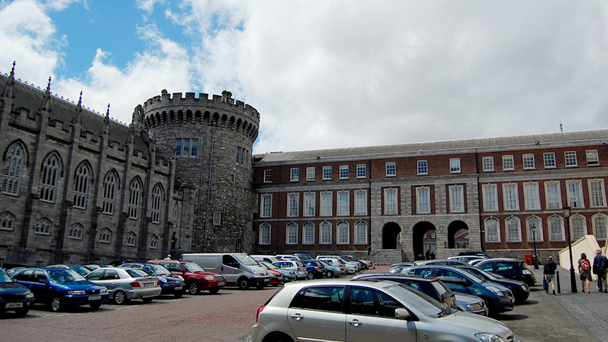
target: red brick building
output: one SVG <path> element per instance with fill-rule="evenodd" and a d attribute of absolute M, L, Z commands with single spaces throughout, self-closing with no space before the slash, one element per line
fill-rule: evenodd
<path fill-rule="evenodd" d="M 308 252 L 312 254 L 334 252 L 356 254 L 378 260 L 412 260 L 434 244 L 438 258 L 454 255 L 462 249 L 485 250 L 491 254 L 518 257 L 533 253 L 534 243 L 541 258 L 567 246 L 566 224 L 562 207 L 567 204 L 573 208 L 569 223 L 571 239 L 575 241 L 585 235 L 594 235 L 602 247 L 606 240 L 608 220 L 605 180 L 608 175 L 608 130 L 592 131 L 370 147 L 264 154 L 254 156 L 254 185 L 258 198 L 258 212 L 254 214 L 254 248 L 256 253 L 277 253 Z M 435 233 L 435 242 L 424 238 L 429 232 Z M 466 244 L 460 240 L 467 236 Z"/>

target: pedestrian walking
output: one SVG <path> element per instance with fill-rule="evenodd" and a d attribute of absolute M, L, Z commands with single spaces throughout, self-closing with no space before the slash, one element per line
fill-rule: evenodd
<path fill-rule="evenodd" d="M 552 260 L 552 256 L 549 256 L 548 259 L 543 268 L 543 277 L 545 281 L 546 285 L 545 292 L 548 293 L 549 286 L 551 283 L 552 291 L 553 295 L 556 295 L 554 277 L 557 266 L 555 262 Z"/>
<path fill-rule="evenodd" d="M 586 282 L 588 294 L 590 292 L 590 286 L 592 277 L 591 272 L 591 264 L 587 257 L 585 253 L 581 253 L 581 257 L 578 261 L 578 269 L 580 276 L 582 291 L 584 294 L 585 290 L 585 284 Z"/>
<path fill-rule="evenodd" d="M 604 293 L 608 292 L 608 285 L 606 282 L 606 271 L 608 267 L 608 258 L 601 254 L 601 249 L 597 249 L 593 262 L 593 273 L 597 275 L 597 287 L 599 292 L 604 292 Z"/>

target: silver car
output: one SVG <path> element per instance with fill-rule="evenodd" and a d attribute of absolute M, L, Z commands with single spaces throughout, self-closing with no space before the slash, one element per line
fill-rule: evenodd
<path fill-rule="evenodd" d="M 398 341 L 443 340 L 476 342 L 485 341 L 497 341 L 514 342 L 518 341 L 510 329 L 500 322 L 490 318 L 454 310 L 409 287 L 392 282 L 384 281 L 377 282 L 329 279 L 287 284 L 264 305 L 258 309 L 255 323 L 252 329 L 252 342 L 273 341 L 311 341 L 315 340 L 332 341 L 379 341 L 387 342 Z"/>
<path fill-rule="evenodd" d="M 301 263 L 300 261 L 286 260 L 283 260 L 275 262 L 272 264 L 281 270 L 286 269 L 293 271 L 297 275 L 297 279 L 306 279 L 307 277 L 306 266 Z"/>
<path fill-rule="evenodd" d="M 108 268 L 100 268 L 91 272 L 85 279 L 97 284 L 104 285 L 110 293 L 110 298 L 112 298 L 116 304 L 125 304 L 133 299 L 141 299 L 147 303 L 151 302 L 154 298 L 160 295 L 162 290 L 160 285 L 160 281 L 158 277 L 152 276 L 140 269 Z"/>

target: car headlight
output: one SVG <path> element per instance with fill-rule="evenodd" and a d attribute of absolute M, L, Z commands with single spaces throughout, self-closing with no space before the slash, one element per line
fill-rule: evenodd
<path fill-rule="evenodd" d="M 208 275 L 204 276 L 205 281 L 206 280 L 211 280 L 209 281 L 215 280 L 215 277 L 211 275 Z"/>
<path fill-rule="evenodd" d="M 81 295 L 85 294 L 85 291 L 83 290 L 75 290 L 71 291 L 68 291 L 68 294 L 71 295 Z"/>
<path fill-rule="evenodd" d="M 524 270 L 523 269 L 522 274 L 528 275 L 530 275 L 533 273 L 529 270 Z"/>
<path fill-rule="evenodd" d="M 103 287 L 105 288 L 100 289 L 100 293 L 107 293 L 108 292 L 107 288 Z"/>
<path fill-rule="evenodd" d="M 498 335 L 490 333 L 478 333 L 474 335 L 480 340 L 484 342 L 505 342 L 503 338 Z"/>
<path fill-rule="evenodd" d="M 489 290 L 493 292 L 498 296 L 500 297 L 504 297 L 505 295 L 501 290 L 495 287 L 488 287 L 488 291 Z"/>
<path fill-rule="evenodd" d="M 30 298 L 34 298 L 34 294 L 32 292 L 28 292 L 30 293 L 27 293 L 25 297 L 28 299 Z"/>
<path fill-rule="evenodd" d="M 184 278 L 181 276 L 177 276 L 178 279 L 182 282 L 184 282 Z"/>

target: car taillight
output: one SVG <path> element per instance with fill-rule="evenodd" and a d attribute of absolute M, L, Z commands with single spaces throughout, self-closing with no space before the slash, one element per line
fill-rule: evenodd
<path fill-rule="evenodd" d="M 266 305 L 259 307 L 256 314 L 256 323 L 258 323 L 259 314 L 264 310 L 265 306 Z"/>
<path fill-rule="evenodd" d="M 319 271 L 321 270 L 319 267 L 315 267 L 316 270 Z"/>
<path fill-rule="evenodd" d="M 133 287 L 140 287 L 140 286 L 139 282 L 132 282 L 129 284 Z"/>
<path fill-rule="evenodd" d="M 162 285 L 160 284 L 160 280 L 157 281 L 157 286 L 158 286 Z"/>

